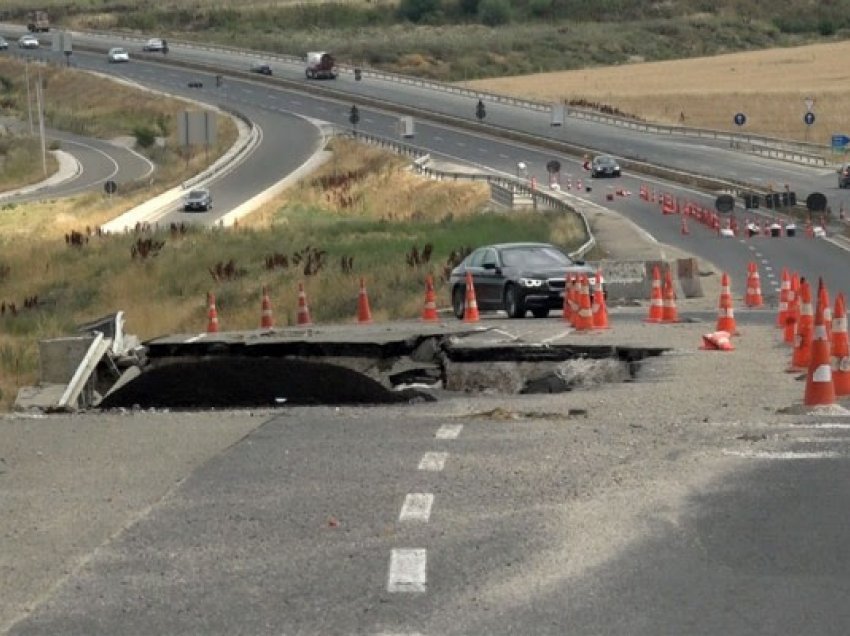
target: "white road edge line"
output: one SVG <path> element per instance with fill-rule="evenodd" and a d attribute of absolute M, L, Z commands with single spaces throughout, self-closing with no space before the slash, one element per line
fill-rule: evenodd
<path fill-rule="evenodd" d="M 463 428 L 463 424 L 444 424 L 437 429 L 435 436 L 438 439 L 457 439 L 459 436 Z"/>
<path fill-rule="evenodd" d="M 723 455 L 732 456 L 750 459 L 787 460 L 816 459 L 828 459 L 846 457 L 847 455 L 835 452 L 785 452 L 779 451 L 775 452 L 767 451 L 746 451 L 724 450 Z"/>
<path fill-rule="evenodd" d="M 420 522 L 429 522 L 434 496 L 432 493 L 410 493 L 406 495 L 399 516 L 399 522 L 406 522 L 411 521 Z"/>
<path fill-rule="evenodd" d="M 418 466 L 419 470 L 435 471 L 436 472 L 443 470 L 448 456 L 448 452 L 426 452 L 421 459 Z"/>
<path fill-rule="evenodd" d="M 391 553 L 387 587 L 387 591 L 391 593 L 408 593 L 427 592 L 427 551 L 423 549 L 393 549 Z"/>

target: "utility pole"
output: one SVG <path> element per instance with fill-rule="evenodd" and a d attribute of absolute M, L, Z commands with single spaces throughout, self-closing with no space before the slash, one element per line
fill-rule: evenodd
<path fill-rule="evenodd" d="M 43 94 L 41 73 L 39 71 L 36 87 L 37 104 L 39 121 L 39 130 L 41 142 L 41 147 L 43 171 L 44 175 L 47 176 L 46 151 L 44 120 Z"/>
<path fill-rule="evenodd" d="M 32 109 L 32 102 L 30 90 L 30 82 L 29 78 L 28 69 L 29 64 L 28 59 L 25 62 L 25 77 L 27 92 L 27 104 L 29 120 L 29 132 L 30 136 L 34 136 L 33 118 Z"/>

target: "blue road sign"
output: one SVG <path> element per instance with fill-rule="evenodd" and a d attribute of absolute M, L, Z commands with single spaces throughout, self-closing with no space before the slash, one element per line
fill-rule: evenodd
<path fill-rule="evenodd" d="M 850 138 L 846 135 L 842 134 L 834 134 L 831 138 L 831 146 L 834 148 L 842 148 L 846 146 L 850 142 Z"/>
<path fill-rule="evenodd" d="M 739 126 L 745 125 L 746 121 L 746 117 L 744 113 L 736 113 L 734 116 L 734 123 Z"/>
<path fill-rule="evenodd" d="M 806 125 L 811 125 L 815 122 L 815 117 L 814 113 L 810 112 L 806 112 L 803 118 Z"/>

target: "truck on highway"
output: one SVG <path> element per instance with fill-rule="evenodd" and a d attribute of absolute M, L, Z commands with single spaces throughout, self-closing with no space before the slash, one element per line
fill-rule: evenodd
<path fill-rule="evenodd" d="M 336 79 L 337 73 L 333 56 L 326 52 L 308 52 L 306 58 L 306 68 L 305 72 L 308 79 Z"/>
<path fill-rule="evenodd" d="M 47 11 L 40 10 L 29 11 L 27 18 L 27 27 L 30 32 L 49 32 L 49 20 Z"/>
<path fill-rule="evenodd" d="M 402 116 L 399 120 L 399 133 L 402 137 L 406 139 L 410 139 L 415 136 L 414 119 L 410 116 Z"/>

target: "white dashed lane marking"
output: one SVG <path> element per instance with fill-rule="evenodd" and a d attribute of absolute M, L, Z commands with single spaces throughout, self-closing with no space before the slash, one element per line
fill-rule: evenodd
<path fill-rule="evenodd" d="M 447 452 L 426 452 L 421 459 L 418 466 L 418 470 L 433 471 L 441 471 L 444 469 L 448 454 Z"/>
<path fill-rule="evenodd" d="M 431 493 L 410 493 L 406 495 L 399 517 L 399 521 L 404 522 L 409 522 L 413 521 L 420 522 L 429 522 L 431 511 L 435 496 Z"/>
<path fill-rule="evenodd" d="M 423 549 L 393 549 L 391 554 L 387 586 L 388 593 L 421 593 L 427 591 L 427 551 Z"/>
<path fill-rule="evenodd" d="M 447 424 L 439 427 L 435 435 L 437 439 L 457 439 L 463 427 L 463 424 Z"/>

